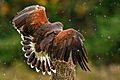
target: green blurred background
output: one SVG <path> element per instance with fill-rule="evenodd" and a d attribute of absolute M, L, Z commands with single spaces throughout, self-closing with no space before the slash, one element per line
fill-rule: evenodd
<path fill-rule="evenodd" d="M 120 80 L 120 0 L 0 0 L 0 80 L 48 80 L 49 76 L 42 76 L 41 73 L 36 73 L 34 69 L 30 69 L 30 67 L 26 64 L 26 60 L 23 55 L 25 55 L 24 54 L 21 49 L 22 45 L 21 47 L 20 40 L 21 42 L 20 36 L 13 27 L 12 22 L 13 17 L 17 14 L 16 13 L 28 6 L 38 4 L 38 5 L 42 5 L 46 7 L 47 15 L 49 19 L 50 22 L 61 21 L 64 25 L 64 29 L 71 28 L 73 28 L 77 30 L 83 34 L 86 40 L 85 45 L 87 49 L 88 53 L 89 61 L 89 65 L 91 69 L 92 72 L 87 72 L 81 71 L 79 66 L 77 66 L 75 74 L 76 76 L 76 80 Z"/>

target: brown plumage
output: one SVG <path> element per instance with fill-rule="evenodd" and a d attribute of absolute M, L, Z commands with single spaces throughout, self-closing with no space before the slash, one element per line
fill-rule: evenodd
<path fill-rule="evenodd" d="M 50 23 L 46 15 L 45 8 L 42 6 L 37 5 L 33 5 L 33 6 L 28 7 L 23 10 L 16 15 L 13 20 L 13 23 L 15 28 L 21 35 L 22 40 L 21 43 L 23 46 L 23 48 L 22 48 L 25 53 L 25 57 L 27 58 L 27 62 L 29 66 L 30 64 L 32 69 L 33 68 L 35 67 L 36 71 L 38 72 L 41 70 L 44 75 L 47 72 L 50 76 L 51 72 L 51 71 L 55 73 L 56 72 L 55 67 L 52 62 L 52 61 L 59 60 L 67 62 L 69 60 L 70 56 L 71 55 L 73 63 L 76 65 L 78 62 L 81 67 L 84 71 L 90 70 L 87 65 L 88 61 L 87 60 L 87 53 L 83 44 L 84 38 L 81 33 L 71 28 L 72 29 L 63 30 L 63 24 L 60 22 L 58 22 Z"/>

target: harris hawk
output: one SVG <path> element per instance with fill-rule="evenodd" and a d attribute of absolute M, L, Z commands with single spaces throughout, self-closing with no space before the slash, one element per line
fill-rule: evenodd
<path fill-rule="evenodd" d="M 35 68 L 37 72 L 42 71 L 43 75 L 45 75 L 46 71 L 50 76 L 52 71 L 53 72 L 56 73 L 55 65 L 53 65 L 53 61 L 59 60 L 61 61 L 68 62 L 69 58 L 71 57 L 73 63 L 75 66 L 78 62 L 82 70 L 86 70 L 84 71 L 90 70 L 87 65 L 88 62 L 87 57 L 87 53 L 83 43 L 85 40 L 82 34 L 75 30 L 71 28 L 69 29 L 63 30 L 63 24 L 60 22 L 56 22 L 52 23 L 48 21 L 48 19 L 46 15 L 45 7 L 37 5 L 33 5 L 33 6 L 26 7 L 26 8 L 19 12 L 17 14 L 14 18 L 13 21 L 14 28 L 20 33 L 22 39 L 21 43 L 23 47 L 22 46 L 22 50 L 26 53 L 24 54 L 27 59 L 27 64 L 31 66 L 31 68 Z"/>

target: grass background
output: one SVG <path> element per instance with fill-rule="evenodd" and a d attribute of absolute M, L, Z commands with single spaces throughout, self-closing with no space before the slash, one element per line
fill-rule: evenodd
<path fill-rule="evenodd" d="M 118 0 L 0 0 L 0 80 L 48 80 L 49 76 L 42 76 L 41 73 L 36 73 L 34 69 L 30 69 L 30 67 L 26 64 L 26 60 L 23 55 L 25 55 L 24 54 L 21 49 L 22 45 L 21 47 L 20 40 L 21 42 L 20 36 L 13 27 L 12 22 L 13 17 L 15 16 L 17 12 L 28 6 L 38 4 L 38 5 L 42 5 L 46 7 L 47 16 L 48 16 L 50 22 L 61 21 L 64 25 L 64 29 L 71 28 L 73 28 L 77 30 L 83 34 L 86 40 L 85 43 L 86 48 L 88 52 L 89 61 L 89 65 L 92 71 L 91 72 L 87 72 L 81 71 L 80 67 L 78 65 L 76 68 L 76 73 L 75 71 L 76 76 L 76 80 L 120 80 L 120 28 L 120 1 Z"/>

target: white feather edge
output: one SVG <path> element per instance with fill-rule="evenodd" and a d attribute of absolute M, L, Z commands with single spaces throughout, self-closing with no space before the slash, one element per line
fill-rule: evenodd
<path fill-rule="evenodd" d="M 56 70 L 51 69 L 50 60 L 49 62 L 50 58 L 50 56 L 49 58 L 47 53 L 46 57 L 51 70 L 52 70 L 52 72 L 56 73 Z M 50 73 L 48 70 L 47 73 Z"/>
<path fill-rule="evenodd" d="M 27 59 L 27 64 L 30 65 L 32 64 L 30 63 L 28 63 L 29 55 Z M 33 51 L 29 54 L 31 55 L 34 51 Z"/>
<path fill-rule="evenodd" d="M 47 71 L 48 75 L 51 75 L 51 70 L 50 72 L 48 72 L 50 71 Z"/>
<path fill-rule="evenodd" d="M 22 51 L 26 52 L 24 49 L 24 47 L 22 47 Z"/>
<path fill-rule="evenodd" d="M 55 70 L 51 69 L 55 74 L 56 72 L 56 68 Z"/>
<path fill-rule="evenodd" d="M 38 70 L 36 66 L 35 68 L 36 72 L 40 72 L 39 68 Z"/>
<path fill-rule="evenodd" d="M 45 57 L 46 57 L 49 67 L 51 66 L 50 63 L 49 59 L 50 60 L 49 56 L 48 58 L 48 53 Z M 51 71 L 47 71 L 48 75 L 51 75 Z"/>
<path fill-rule="evenodd" d="M 31 68 L 35 68 L 34 67 L 31 63 L 30 66 Z"/>
<path fill-rule="evenodd" d="M 25 55 L 28 53 L 26 53 L 25 52 L 24 57 L 28 58 L 30 56 Z"/>
<path fill-rule="evenodd" d="M 43 59 L 45 62 L 44 66 L 45 65 L 46 67 L 46 59 L 47 59 L 49 67 L 51 66 L 50 63 L 49 59 L 50 59 L 47 54 L 45 57 L 38 58 L 38 61 L 40 58 L 42 62 Z M 20 34 L 21 34 L 21 39 L 24 40 L 24 37 L 20 32 L 21 31 L 15 28 L 18 32 Z M 32 42 L 28 45 L 31 46 L 32 50 L 34 50 L 34 44 Z M 31 63 L 26 63 L 29 65 L 30 65 L 31 68 L 34 68 L 34 65 L 33 67 Z M 38 67 L 35 67 L 36 72 L 40 72 L 41 71 L 36 68 Z M 47 71 L 48 75 L 51 75 L 51 71 Z M 26 53 L 23 55 L 27 58 L 28 58 L 30 57 L 26 55 Z M 56 72 L 56 70 L 54 70 L 50 68 L 55 74 Z M 22 47 L 22 49 L 25 53 L 26 51 L 24 49 L 24 47 Z M 42 74 L 45 75 L 46 72 L 43 72 L 42 70 Z M 28 37 L 26 38 L 32 39 L 32 37 Z M 22 40 L 21 43 L 23 45 L 24 45 Z M 31 53 L 32 53 L 32 52 L 31 51 Z"/>
<path fill-rule="evenodd" d="M 39 68 L 38 70 L 36 66 L 35 68 L 36 72 L 40 72 Z M 40 60 L 38 57 L 37 61 Z"/>
<path fill-rule="evenodd" d="M 35 48 L 34 50 L 34 45 L 36 44 L 32 43 L 29 43 L 31 44 L 27 45 L 32 47 L 29 49 L 33 50 L 31 51 L 36 53 Z M 24 47 L 22 47 L 22 49 L 25 53 L 26 52 L 24 55 L 27 59 L 29 56 L 25 55 L 28 53 L 24 50 Z"/>
<path fill-rule="evenodd" d="M 44 67 L 46 67 L 46 59 L 44 55 L 42 58 L 41 56 L 41 62 L 44 61 Z M 42 74 L 45 75 L 46 72 L 43 72 L 42 70 Z"/>
<path fill-rule="evenodd" d="M 42 70 L 42 74 L 45 75 L 46 73 L 47 72 L 43 72 Z"/>

